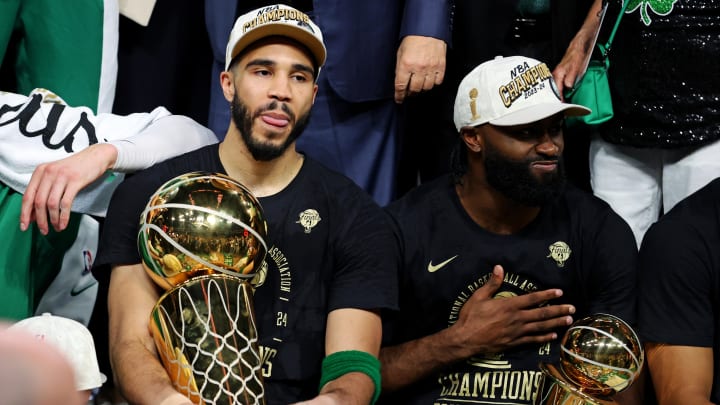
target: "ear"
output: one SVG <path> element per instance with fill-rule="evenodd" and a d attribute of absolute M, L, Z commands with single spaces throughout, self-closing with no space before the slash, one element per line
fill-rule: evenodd
<path fill-rule="evenodd" d="M 481 132 L 478 128 L 470 127 L 466 127 L 461 129 L 460 135 L 463 141 L 471 152 L 479 153 L 483 150 L 484 142 Z"/>
<path fill-rule="evenodd" d="M 314 105 L 316 98 L 318 90 L 318 85 L 316 84 L 314 84 L 312 100 L 312 105 Z"/>
<path fill-rule="evenodd" d="M 229 71 L 223 71 L 220 75 L 220 82 L 223 92 L 223 94 L 227 101 L 230 102 L 232 101 L 235 94 L 234 77 L 234 73 Z"/>

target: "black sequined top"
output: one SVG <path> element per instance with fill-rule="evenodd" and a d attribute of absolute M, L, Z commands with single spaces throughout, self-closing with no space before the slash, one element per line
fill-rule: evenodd
<path fill-rule="evenodd" d="M 625 0 L 632 1 L 623 19 L 612 47 L 609 75 L 612 88 L 615 118 L 602 128 L 603 138 L 610 142 L 641 147 L 674 148 L 693 145 L 701 145 L 720 138 L 720 0 Z M 615 20 L 609 14 L 604 24 L 610 27 Z"/>

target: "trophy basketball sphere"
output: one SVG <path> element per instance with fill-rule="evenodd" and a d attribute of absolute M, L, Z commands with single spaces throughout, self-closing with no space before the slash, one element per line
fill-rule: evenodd
<path fill-rule="evenodd" d="M 167 290 L 185 281 L 198 276 L 220 273 L 250 280 L 260 268 L 267 251 L 266 239 L 267 225 L 259 202 L 242 184 L 225 175 L 212 173 L 192 172 L 173 178 L 161 186 L 150 199 L 140 218 L 140 228 L 137 240 L 143 267 L 157 284 Z"/>
<path fill-rule="evenodd" d="M 609 397 L 629 387 L 641 371 L 644 360 L 644 354 L 640 340 L 630 326 L 618 317 L 605 314 L 597 314 L 576 321 L 568 330 L 561 341 L 560 366 L 562 373 L 571 383 L 582 391 L 592 396 Z"/>

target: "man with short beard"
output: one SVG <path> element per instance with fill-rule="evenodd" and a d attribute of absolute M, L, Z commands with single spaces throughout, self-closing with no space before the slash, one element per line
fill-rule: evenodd
<path fill-rule="evenodd" d="M 539 388 L 539 362 L 553 363 L 559 359 L 558 339 L 574 319 L 601 312 L 615 315 L 632 324 L 635 320 L 635 250 L 630 229 L 604 202 L 565 183 L 562 161 L 564 117 L 589 113 L 585 107 L 561 102 L 547 65 L 531 58 L 516 56 L 487 61 L 470 72 L 459 85 L 454 110 L 454 121 L 460 135 L 453 159 L 454 173 L 418 187 L 387 208 L 396 223 L 402 262 L 400 273 L 400 312 L 384 318 L 384 343 L 380 354 L 384 390 L 381 402 L 389 404 L 533 404 Z M 636 401 L 632 392 L 620 400 Z"/>
<path fill-rule="evenodd" d="M 305 126 L 317 89 L 316 81 L 326 53 L 319 28 L 303 13 L 282 4 L 257 9 L 238 18 L 227 46 L 226 69 L 219 78 L 233 118 L 222 143 L 194 151 L 137 174 L 119 187 L 110 205 L 96 265 L 112 265 L 109 296 L 110 352 L 115 378 L 124 397 L 132 404 L 191 404 L 190 400 L 176 391 L 158 357 L 148 326 L 150 314 L 161 293 L 143 269 L 136 245 L 138 219 L 153 192 L 168 180 L 187 172 L 198 171 L 226 174 L 245 185 L 258 198 L 268 222 L 265 280 L 255 284 L 254 301 L 266 403 L 285 404 L 303 401 L 320 404 L 367 404 L 379 395 L 380 381 L 378 354 L 381 340 L 381 309 L 396 309 L 397 290 L 392 231 L 381 208 L 350 180 L 321 166 L 317 162 L 295 151 L 295 141 Z M 314 221 L 301 221 L 310 216 Z"/>

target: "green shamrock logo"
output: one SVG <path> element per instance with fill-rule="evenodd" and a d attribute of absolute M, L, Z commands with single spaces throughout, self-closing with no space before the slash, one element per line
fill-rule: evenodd
<path fill-rule="evenodd" d="M 672 10 L 675 3 L 679 0 L 626 0 L 629 1 L 626 13 L 631 13 L 639 8 L 642 21 L 646 26 L 650 25 L 652 21 L 648 9 L 652 10 L 655 14 L 663 16 L 668 15 Z"/>

